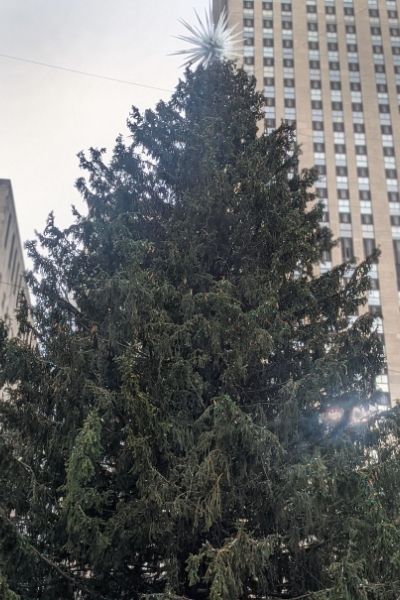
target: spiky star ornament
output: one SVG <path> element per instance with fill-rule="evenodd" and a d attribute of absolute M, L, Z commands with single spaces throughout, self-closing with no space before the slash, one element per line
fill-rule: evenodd
<path fill-rule="evenodd" d="M 214 61 L 220 61 L 224 59 L 228 59 L 232 60 L 239 57 L 237 49 L 238 39 L 241 35 L 235 31 L 235 27 L 230 27 L 228 21 L 228 17 L 225 9 L 221 12 L 217 21 L 214 21 L 211 5 L 205 12 L 205 17 L 203 21 L 195 10 L 197 25 L 191 25 L 181 18 L 180 21 L 184 27 L 188 30 L 191 35 L 181 35 L 176 37 L 180 40 L 190 44 L 191 48 L 183 49 L 172 54 L 177 55 L 182 55 L 188 57 L 184 64 L 186 66 L 191 66 L 197 63 L 205 67 Z"/>

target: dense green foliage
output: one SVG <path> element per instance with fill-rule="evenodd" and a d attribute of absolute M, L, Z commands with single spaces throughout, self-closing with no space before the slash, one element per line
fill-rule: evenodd
<path fill-rule="evenodd" d="M 322 251 L 332 245 L 329 231 L 320 227 L 321 211 L 310 192 L 316 173 L 298 170 L 298 151 L 291 128 L 282 127 L 270 135 L 257 135 L 257 124 L 263 116 L 263 102 L 252 81 L 227 62 L 187 73 L 170 101 L 143 115 L 134 109 L 129 121 L 132 143 L 118 142 L 108 165 L 100 150 L 80 159 L 88 177 L 77 182 L 89 210 L 67 230 L 58 230 L 51 216 L 38 242 L 28 244 L 35 268 L 29 278 L 36 301 L 32 319 L 37 344 L 31 348 L 21 339 L 7 340 L 4 328 L 0 336 L 0 385 L 7 386 L 9 400 L 1 404 L 0 487 L 0 566 L 9 586 L 21 600 L 115 599 L 180 600 L 227 599 L 397 600 L 400 594 L 400 503 L 399 419 L 393 411 L 360 426 L 352 422 L 353 407 L 374 402 L 374 382 L 383 365 L 382 347 L 371 317 L 365 314 L 348 323 L 364 302 L 370 264 L 342 265 L 320 276 L 314 270 Z M 30 326 L 21 305 L 21 330 L 25 335 Z M 337 421 L 327 419 L 330 410 L 340 411 Z"/>

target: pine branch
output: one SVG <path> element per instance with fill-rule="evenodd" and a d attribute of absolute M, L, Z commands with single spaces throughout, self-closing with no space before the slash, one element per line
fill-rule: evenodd
<path fill-rule="evenodd" d="M 0 506 L 0 510 L 2 519 L 7 522 L 21 543 L 22 546 L 28 549 L 43 562 L 53 570 L 57 572 L 61 577 L 70 583 L 76 588 L 99 600 L 108 600 L 106 597 L 93 591 L 75 577 L 73 577 L 41 552 L 30 542 L 23 536 L 16 526 L 8 516 L 4 507 Z"/>

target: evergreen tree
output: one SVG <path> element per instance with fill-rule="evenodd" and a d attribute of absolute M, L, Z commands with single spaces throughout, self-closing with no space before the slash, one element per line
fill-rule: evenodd
<path fill-rule="evenodd" d="M 58 229 L 51 215 L 43 234 L 27 246 L 35 268 L 28 278 L 36 301 L 31 318 L 21 301 L 19 339 L 8 340 L 4 325 L 0 333 L 0 385 L 7 388 L 7 400 L 1 404 L 0 487 L 0 565 L 10 589 L 22 600 L 114 599 L 179 600 L 305 599 L 316 600 L 397 600 L 400 594 L 400 502 L 399 420 L 396 410 L 357 425 L 353 421 L 354 408 L 375 403 L 375 379 L 384 365 L 382 347 L 371 316 L 362 311 L 372 257 L 360 264 L 344 264 L 318 276 L 316 266 L 323 251 L 332 247 L 331 232 L 320 226 L 321 210 L 310 191 L 317 175 L 313 170 L 298 171 L 299 153 L 291 127 L 283 126 L 270 135 L 259 135 L 257 126 L 263 116 L 263 99 L 245 73 L 226 62 L 187 72 L 170 101 L 143 115 L 134 109 L 128 121 L 133 140 L 128 146 L 119 138 L 109 164 L 99 149 L 79 157 L 88 177 L 77 182 L 89 210 L 65 230 Z M 32 327 L 37 343 L 32 347 L 22 340 Z"/>

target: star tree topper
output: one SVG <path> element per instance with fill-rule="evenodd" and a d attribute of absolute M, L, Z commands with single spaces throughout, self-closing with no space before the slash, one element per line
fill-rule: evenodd
<path fill-rule="evenodd" d="M 205 12 L 205 17 L 203 21 L 195 10 L 197 24 L 193 26 L 181 18 L 180 21 L 190 34 L 177 36 L 177 39 L 190 44 L 191 48 L 183 49 L 172 54 L 177 55 L 182 55 L 187 57 L 184 66 L 190 66 L 197 63 L 205 67 L 215 61 L 221 61 L 225 59 L 232 60 L 239 57 L 237 49 L 238 40 L 240 33 L 236 32 L 234 27 L 229 26 L 227 13 L 225 8 L 220 14 L 216 22 L 213 17 L 211 6 Z"/>

